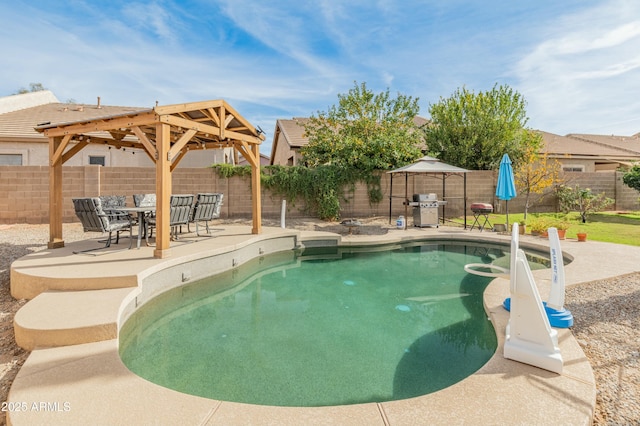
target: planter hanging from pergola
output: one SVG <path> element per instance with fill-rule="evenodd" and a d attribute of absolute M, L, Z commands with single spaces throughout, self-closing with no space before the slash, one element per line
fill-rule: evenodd
<path fill-rule="evenodd" d="M 155 164 L 156 172 L 157 222 L 155 258 L 170 257 L 169 201 L 172 191 L 171 173 L 189 151 L 232 147 L 249 162 L 252 169 L 252 206 L 253 224 L 252 233 L 257 234 L 261 232 L 260 163 L 259 145 L 265 137 L 223 100 L 212 100 L 199 102 L 160 106 L 150 109 L 133 111 L 128 113 L 59 124 L 44 123 L 34 128 L 49 138 L 49 160 L 50 168 L 49 191 L 50 207 L 49 214 L 50 231 L 49 248 L 63 247 L 62 226 L 63 203 L 62 188 L 62 165 L 89 144 L 99 144 L 122 148 L 142 149 Z"/>

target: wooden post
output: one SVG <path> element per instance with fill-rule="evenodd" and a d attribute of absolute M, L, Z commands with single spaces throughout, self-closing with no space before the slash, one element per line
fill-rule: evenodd
<path fill-rule="evenodd" d="M 156 145 L 158 156 L 156 163 L 156 248 L 154 252 L 154 257 L 159 258 L 165 258 L 170 256 L 170 198 L 172 191 L 172 187 L 171 172 L 170 168 L 171 164 L 168 157 L 170 148 L 170 125 L 161 123 L 156 124 Z"/>
<path fill-rule="evenodd" d="M 49 159 L 50 163 L 49 176 L 49 219 L 50 235 L 48 245 L 49 249 L 65 247 L 62 233 L 63 199 L 62 190 L 62 160 L 61 156 L 57 156 L 57 162 L 53 160 L 56 152 L 62 141 L 62 137 L 49 137 Z"/>
<path fill-rule="evenodd" d="M 260 166 L 260 161 L 259 144 L 252 144 L 252 150 L 254 158 L 254 162 L 251 164 L 252 170 L 252 209 L 253 225 L 252 234 L 261 234 L 261 189 Z"/>

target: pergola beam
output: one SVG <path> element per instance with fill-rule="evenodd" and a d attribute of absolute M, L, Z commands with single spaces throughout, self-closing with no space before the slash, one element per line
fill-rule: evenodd
<path fill-rule="evenodd" d="M 109 118 L 105 118 L 95 121 L 70 124 L 52 128 L 45 128 L 44 134 L 49 137 L 63 136 L 68 134 L 75 135 L 85 133 L 105 131 L 106 132 L 113 129 L 124 128 L 130 128 L 135 126 L 151 125 L 157 123 L 156 114 L 153 112 L 142 112 L 140 115 Z"/>
<path fill-rule="evenodd" d="M 157 158 L 157 150 L 155 146 L 151 142 L 148 138 L 146 134 L 141 130 L 139 126 L 132 126 L 131 128 L 132 132 L 136 135 L 144 147 L 150 158 L 152 158 L 155 164 Z"/>

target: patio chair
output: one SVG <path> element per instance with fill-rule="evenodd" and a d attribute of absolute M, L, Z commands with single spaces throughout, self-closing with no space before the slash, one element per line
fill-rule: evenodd
<path fill-rule="evenodd" d="M 101 202 L 102 208 L 105 212 L 105 213 L 111 215 L 113 212 L 113 218 L 116 219 L 121 218 L 121 213 L 117 211 L 119 207 L 126 207 L 126 196 L 122 195 L 108 195 L 106 196 L 98 196 Z"/>
<path fill-rule="evenodd" d="M 119 207 L 126 207 L 126 196 L 122 195 L 109 195 L 107 196 L 99 196 L 102 206 L 104 210 L 112 209 L 116 209 Z"/>
<path fill-rule="evenodd" d="M 134 205 L 137 207 L 156 207 L 156 193 L 150 193 L 148 194 L 133 194 Z"/>
<path fill-rule="evenodd" d="M 170 216 L 171 240 L 177 240 L 177 228 L 182 225 L 188 225 L 189 219 L 189 215 L 191 211 L 194 197 L 193 195 L 172 195 L 170 199 Z M 146 240 L 148 246 L 149 244 L 148 238 L 152 228 L 156 228 L 156 216 L 148 217 L 145 220 L 146 225 L 149 232 L 146 233 Z"/>
<path fill-rule="evenodd" d="M 189 224 L 190 223 L 195 223 L 196 229 L 196 235 L 200 237 L 198 223 L 204 221 L 206 229 L 206 234 L 210 236 L 209 221 L 220 217 L 221 208 L 224 195 L 221 193 L 200 193 L 196 195 L 196 200 L 190 215 L 189 223 L 186 225 L 190 233 Z"/>
<path fill-rule="evenodd" d="M 118 244 L 120 232 L 129 230 L 130 236 L 130 249 L 133 241 L 132 234 L 132 222 L 130 216 L 125 213 L 119 213 L 114 210 L 107 212 L 104 211 L 100 197 L 90 197 L 86 198 L 76 198 L 72 199 L 76 215 L 80 220 L 83 226 L 84 232 L 94 232 L 109 233 L 104 248 L 110 247 L 112 239 L 113 232 L 117 233 L 115 243 Z M 99 248 L 82 251 L 85 252 L 99 249 Z"/>

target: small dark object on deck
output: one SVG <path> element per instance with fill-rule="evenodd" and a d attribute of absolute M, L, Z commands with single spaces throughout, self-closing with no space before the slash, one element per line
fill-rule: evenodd
<path fill-rule="evenodd" d="M 353 231 L 354 228 L 358 228 L 363 224 L 359 221 L 354 219 L 349 219 L 341 222 L 342 225 L 348 227 L 349 231 L 349 235 L 352 235 Z"/>

